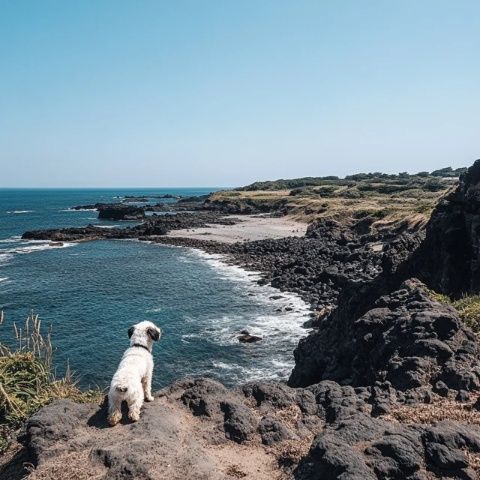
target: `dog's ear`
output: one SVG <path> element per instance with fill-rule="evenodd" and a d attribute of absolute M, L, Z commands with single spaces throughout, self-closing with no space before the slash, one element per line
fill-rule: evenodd
<path fill-rule="evenodd" d="M 157 341 L 159 340 L 159 335 L 160 337 L 158 330 L 157 330 L 153 328 L 148 328 L 147 331 L 147 333 L 152 340 Z"/>
<path fill-rule="evenodd" d="M 133 334 L 134 332 L 134 327 L 133 326 L 129 328 L 128 331 L 128 336 L 130 339 Z"/>

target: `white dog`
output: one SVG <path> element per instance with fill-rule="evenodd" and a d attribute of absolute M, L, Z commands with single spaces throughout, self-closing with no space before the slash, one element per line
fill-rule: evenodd
<path fill-rule="evenodd" d="M 154 400 L 151 391 L 151 383 L 154 363 L 151 352 L 154 341 L 158 341 L 161 335 L 161 330 L 149 321 L 142 321 L 129 329 L 130 346 L 125 352 L 112 380 L 108 396 L 109 403 L 108 414 L 108 421 L 111 426 L 115 425 L 122 419 L 121 406 L 123 401 L 127 402 L 129 411 L 128 416 L 131 421 L 138 421 L 140 417 L 140 412 L 144 399 L 149 402 Z"/>

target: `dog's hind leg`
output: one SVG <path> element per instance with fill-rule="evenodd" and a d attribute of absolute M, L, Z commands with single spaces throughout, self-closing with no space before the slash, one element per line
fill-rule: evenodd
<path fill-rule="evenodd" d="M 150 402 L 154 400 L 154 398 L 151 393 L 151 392 L 152 370 L 150 369 L 142 380 L 142 386 L 143 388 L 145 401 Z"/>
<path fill-rule="evenodd" d="M 111 396 L 109 396 L 109 400 L 108 415 L 107 419 L 110 426 L 114 426 L 120 421 L 122 417 L 121 406 L 122 400 Z"/>

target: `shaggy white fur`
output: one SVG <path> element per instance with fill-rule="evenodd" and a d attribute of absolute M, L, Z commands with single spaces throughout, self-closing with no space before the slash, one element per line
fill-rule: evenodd
<path fill-rule="evenodd" d="M 151 383 L 154 363 L 151 352 L 154 341 L 160 340 L 161 330 L 150 321 L 142 321 L 129 329 L 128 334 L 130 338 L 130 347 L 125 351 L 117 370 L 113 376 L 108 396 L 109 401 L 108 416 L 108 421 L 111 426 L 115 425 L 122 419 L 121 406 L 122 402 L 126 401 L 129 409 L 128 418 L 133 421 L 138 421 L 140 417 L 140 411 L 144 401 L 153 401 L 154 399 L 151 393 Z"/>

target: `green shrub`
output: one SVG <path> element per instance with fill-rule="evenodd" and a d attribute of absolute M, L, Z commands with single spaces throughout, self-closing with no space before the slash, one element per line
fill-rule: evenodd
<path fill-rule="evenodd" d="M 20 427 L 23 421 L 43 406 L 58 398 L 70 398 L 79 402 L 100 401 L 103 395 L 99 390 L 90 390 L 83 392 L 79 389 L 68 369 L 64 377 L 56 378 L 52 366 L 53 350 L 50 331 L 43 335 L 41 321 L 38 316 L 31 313 L 20 328 L 13 323 L 15 338 L 14 345 L 10 347 L 0 342 L 0 452 L 6 448 L 16 429 Z M 0 326 L 4 328 L 4 314 L 0 311 Z"/>
<path fill-rule="evenodd" d="M 467 326 L 471 328 L 475 333 L 480 334 L 480 295 L 473 295 L 467 296 L 453 302 L 452 304 L 456 310 L 457 310 Z"/>
<path fill-rule="evenodd" d="M 476 334 L 480 335 L 480 295 L 465 295 L 461 298 L 457 300 L 452 300 L 446 295 L 434 291 L 430 289 L 426 289 L 430 297 L 436 301 L 448 304 L 454 307 L 457 311 L 459 315 L 468 327 L 472 329 Z"/>

